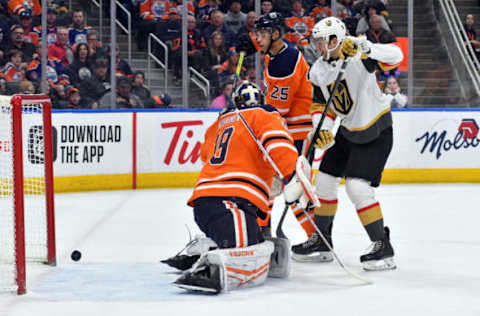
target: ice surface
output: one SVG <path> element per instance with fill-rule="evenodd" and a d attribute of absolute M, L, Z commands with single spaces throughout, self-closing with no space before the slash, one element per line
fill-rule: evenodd
<path fill-rule="evenodd" d="M 457 185 L 383 185 L 376 192 L 382 207 L 386 225 L 390 226 L 392 243 L 396 252 L 397 271 L 363 273 L 359 263 L 359 257 L 370 243 L 342 186 L 339 197 L 340 205 L 334 225 L 333 240 L 337 253 L 351 269 L 375 281 L 375 285 L 364 285 L 349 276 L 335 263 L 293 263 L 292 275 L 288 280 L 268 279 L 264 286 L 212 296 L 189 294 L 169 284 L 179 276 L 174 270 L 158 262 L 180 250 L 188 240 L 187 224 L 194 234 L 199 232 L 193 221 L 191 209 L 184 204 L 192 190 L 182 189 L 98 192 L 56 195 L 56 214 L 58 266 L 54 268 L 35 265 L 28 268 L 27 295 L 0 294 L 0 315 L 57 315 L 61 316 L 124 315 L 253 315 L 395 315 L 480 315 L 480 232 L 480 185 L 461 184 Z M 284 230 L 293 243 L 301 242 L 306 237 L 291 213 L 287 215 Z M 275 205 L 273 221 L 275 226 L 284 204 L 280 198 Z M 83 253 L 79 262 L 70 261 L 70 253 L 76 249 Z"/>

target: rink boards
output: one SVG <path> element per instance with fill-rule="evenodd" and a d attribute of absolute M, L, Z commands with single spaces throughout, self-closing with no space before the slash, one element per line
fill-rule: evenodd
<path fill-rule="evenodd" d="M 218 112 L 205 110 L 144 110 L 90 111 L 57 111 L 53 113 L 55 192 L 164 187 L 192 187 L 195 182 L 202 165 L 200 158 L 200 148 L 204 133 L 210 124 L 216 119 Z M 440 109 L 393 110 L 394 132 L 394 146 L 382 179 L 384 183 L 480 182 L 480 139 L 479 134 L 480 110 Z M 322 153 L 317 153 L 316 165 Z M 24 125 L 24 131 L 28 132 L 29 127 Z"/>

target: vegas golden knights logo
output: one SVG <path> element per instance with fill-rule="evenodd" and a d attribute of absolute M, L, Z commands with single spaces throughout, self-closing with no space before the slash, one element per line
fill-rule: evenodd
<path fill-rule="evenodd" d="M 348 88 L 347 84 L 346 79 L 342 79 L 339 83 L 336 91 L 332 101 L 334 106 L 335 110 L 342 114 L 347 115 L 352 110 L 354 103 L 351 95 Z M 327 86 L 330 93 L 332 92 L 334 86 L 334 82 Z"/>

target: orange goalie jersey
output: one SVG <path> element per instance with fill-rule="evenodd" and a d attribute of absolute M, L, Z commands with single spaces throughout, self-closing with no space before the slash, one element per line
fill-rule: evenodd
<path fill-rule="evenodd" d="M 288 129 L 294 140 L 301 140 L 306 139 L 308 133 L 312 128 L 312 122 L 310 112 L 313 96 L 312 84 L 307 78 L 308 71 L 309 67 L 300 51 L 286 45 L 276 56 L 272 57 L 265 55 L 265 68 L 264 75 L 267 86 L 266 99 L 266 103 L 274 106 L 286 120 Z"/>
<path fill-rule="evenodd" d="M 235 112 L 231 111 L 220 116 L 208 129 L 205 135 L 205 139 L 201 149 L 201 159 L 205 164 L 202 169 L 193 193 L 187 204 L 192 206 L 195 199 L 202 197 L 239 197 L 248 200 L 265 213 L 268 209 L 270 190 L 275 171 L 258 147 L 246 128 Z M 284 125 L 284 120 L 273 107 L 265 105 L 240 109 L 241 114 L 277 166 L 284 177 L 291 175 L 294 171 L 298 154 L 292 139 Z"/>

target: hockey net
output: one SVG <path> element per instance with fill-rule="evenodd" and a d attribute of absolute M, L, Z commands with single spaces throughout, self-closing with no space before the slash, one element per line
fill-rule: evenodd
<path fill-rule="evenodd" d="M 55 245 L 52 160 L 53 153 L 52 146 L 51 106 L 49 98 L 43 95 L 17 95 L 12 97 L 8 96 L 0 96 L 0 292 L 15 291 L 20 295 L 26 292 L 26 262 L 41 262 L 55 265 Z"/>

